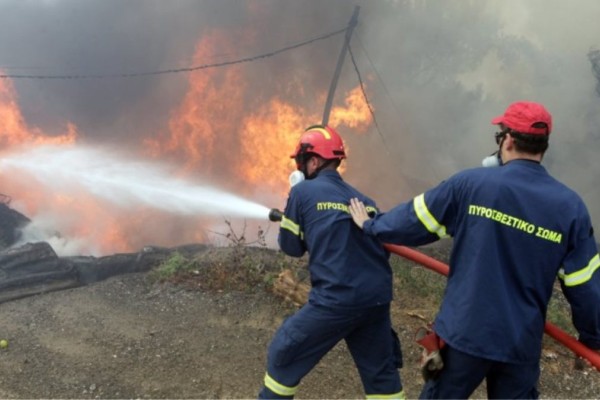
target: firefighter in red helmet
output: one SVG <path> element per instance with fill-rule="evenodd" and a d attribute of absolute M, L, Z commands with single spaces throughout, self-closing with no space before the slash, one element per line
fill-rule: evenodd
<path fill-rule="evenodd" d="M 292 186 L 281 221 L 278 241 L 282 251 L 291 256 L 301 257 L 308 251 L 311 286 L 308 303 L 285 321 L 275 334 L 269 348 L 267 358 L 267 371 L 259 398 L 293 398 L 303 377 L 341 340 L 345 341 L 358 369 L 367 398 L 379 398 L 396 399 L 404 397 L 398 369 L 401 365 L 400 341 L 391 326 L 390 305 L 392 298 L 392 273 L 389 263 L 389 254 L 378 240 L 362 233 L 353 223 L 348 211 L 348 200 L 354 196 L 363 200 L 372 214 L 378 213 L 375 203 L 343 180 L 337 169 L 346 154 L 343 141 L 338 133 L 331 127 L 318 125 L 309 128 L 303 133 L 293 155 L 299 172 L 305 179 Z"/>
<path fill-rule="evenodd" d="M 291 158 L 295 159 L 298 170 L 304 174 L 306 179 L 310 179 L 315 177 L 319 171 L 325 168 L 329 165 L 335 164 L 336 168 L 340 164 L 341 160 L 346 158 L 344 144 L 339 134 L 332 128 L 328 126 L 315 125 L 308 128 L 301 137 L 299 142 Z M 320 157 L 324 161 L 318 166 L 314 167 L 314 162 L 318 162 Z M 309 163 L 312 159 L 313 165 L 310 174 L 308 171 Z"/>
<path fill-rule="evenodd" d="M 529 101 L 517 101 L 508 106 L 504 113 L 490 121 L 499 128 L 494 137 L 498 150 L 484 166 L 458 172 L 435 187 L 371 219 L 359 200 L 351 200 L 350 213 L 366 234 L 388 243 L 419 246 L 450 236 L 453 240 L 449 276 L 441 305 L 433 326 L 437 344 L 427 350 L 439 351 L 439 359 L 425 357 L 423 366 L 426 382 L 420 395 L 424 399 L 468 399 L 479 385 L 485 380 L 488 398 L 539 398 L 538 385 L 545 317 L 557 278 L 571 307 L 573 324 L 579 333 L 579 341 L 591 349 L 600 349 L 600 258 L 590 216 L 580 196 L 550 175 L 541 162 L 548 147 L 553 125 L 552 116 L 542 104 Z"/>

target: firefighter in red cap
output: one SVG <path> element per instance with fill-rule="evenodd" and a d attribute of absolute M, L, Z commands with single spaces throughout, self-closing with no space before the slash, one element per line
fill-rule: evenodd
<path fill-rule="evenodd" d="M 360 199 L 351 199 L 350 211 L 356 223 L 367 235 L 385 242 L 416 246 L 432 242 L 449 235 L 453 238 L 449 277 L 443 300 L 433 326 L 441 358 L 424 365 L 426 381 L 420 398 L 468 398 L 485 379 L 489 398 L 537 398 L 542 342 L 547 308 L 557 276 L 571 306 L 573 323 L 579 334 L 579 341 L 592 349 L 600 349 L 600 260 L 589 214 L 581 198 L 573 191 L 552 177 L 541 164 L 552 128 L 552 117 L 542 104 L 520 100 L 510 105 L 502 115 L 491 120 L 499 129 L 495 136 L 498 147 L 496 168 L 475 168 L 460 172 L 411 201 L 370 218 Z"/>
<path fill-rule="evenodd" d="M 311 286 L 308 303 L 285 321 L 275 334 L 268 350 L 266 376 L 258 398 L 293 398 L 303 377 L 341 340 L 345 341 L 357 367 L 367 398 L 404 399 L 399 370 L 402 361 L 399 340 L 391 325 L 390 304 L 392 297 L 392 273 L 389 263 L 389 254 L 376 238 L 367 236 L 355 226 L 348 211 L 348 198 L 357 197 L 366 205 L 368 212 L 374 215 L 378 212 L 375 203 L 343 180 L 337 169 L 346 155 L 342 139 L 336 131 L 328 126 L 312 126 L 302 135 L 293 156 L 302 179 L 297 179 L 295 173 L 291 177 L 292 186 L 281 221 L 278 241 L 282 250 L 290 256 L 301 257 L 308 251 Z M 326 393 L 321 393 L 324 398 L 331 397 Z"/>

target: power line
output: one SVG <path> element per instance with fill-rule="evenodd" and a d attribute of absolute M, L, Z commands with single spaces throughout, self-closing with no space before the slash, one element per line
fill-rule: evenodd
<path fill-rule="evenodd" d="M 394 109 L 398 114 L 396 115 L 401 115 L 399 107 L 396 104 L 381 76 L 370 57 L 358 33 L 358 31 L 356 37 L 361 48 L 366 58 L 374 72 L 391 104 Z"/>
<path fill-rule="evenodd" d="M 353 53 L 351 48 L 349 45 L 348 49 L 354 68 L 358 78 L 363 97 L 372 116 L 375 127 L 378 133 L 382 140 L 386 154 L 388 155 L 394 164 L 398 165 L 398 172 L 405 180 L 406 185 L 414 192 L 416 193 L 413 186 L 412 182 L 414 179 L 406 174 L 398 163 L 399 158 L 393 157 L 389 150 L 389 146 L 387 144 L 379 126 L 376 118 L 374 110 L 372 106 L 366 93 L 360 71 Z"/>
<path fill-rule="evenodd" d="M 389 91 L 387 86 L 378 70 L 375 66 L 366 49 L 366 47 L 363 43 L 358 32 L 355 36 L 365 57 L 369 63 L 373 71 L 392 107 L 396 111 L 396 115 L 402 115 L 400 109 L 394 100 L 393 97 Z M 430 169 L 435 176 L 439 175 L 436 169 L 430 164 L 428 164 Z"/>
<path fill-rule="evenodd" d="M 161 70 L 129 73 L 107 74 L 81 74 L 61 75 L 7 74 L 0 74 L 0 79 L 44 79 L 48 80 L 89 79 L 124 78 L 169 74 L 191 72 L 204 69 L 220 67 L 254 61 L 260 59 L 274 56 L 281 53 L 307 45 L 320 40 L 324 40 L 346 31 L 346 28 L 344 28 L 303 42 L 292 45 L 267 53 L 235 60 L 196 66 Z"/>
<path fill-rule="evenodd" d="M 374 111 L 368 98 L 365 89 L 364 84 L 353 53 L 351 46 L 348 46 L 348 49 L 350 56 L 352 62 L 359 81 L 360 86 L 363 97 L 366 103 L 372 117 L 376 129 L 384 144 L 387 152 L 387 145 L 377 122 Z"/>

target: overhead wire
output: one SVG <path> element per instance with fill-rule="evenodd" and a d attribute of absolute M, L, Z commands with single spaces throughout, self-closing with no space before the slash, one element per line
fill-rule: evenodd
<path fill-rule="evenodd" d="M 274 56 L 278 54 L 310 44 L 314 42 L 326 39 L 345 32 L 346 28 L 345 28 L 311 39 L 276 50 L 270 52 L 235 60 L 180 68 L 176 68 L 161 70 L 111 74 L 80 74 L 58 75 L 30 74 L 0 74 L 0 79 L 35 79 L 58 80 L 81 79 L 96 79 L 119 78 L 126 78 L 147 76 L 169 74 L 193 72 L 200 70 L 250 62 L 260 59 Z"/>
<path fill-rule="evenodd" d="M 387 86 L 378 70 L 374 64 L 367 51 L 366 47 L 363 43 L 357 31 L 356 34 L 356 38 L 361 49 L 370 66 L 378 80 L 389 102 L 396 113 L 396 115 L 401 115 L 401 110 L 397 105 L 389 91 Z M 439 174 L 438 172 L 432 165 L 428 165 L 434 175 L 436 178 Z"/>
<path fill-rule="evenodd" d="M 409 175 L 404 172 L 402 167 L 398 162 L 400 158 L 398 157 L 393 157 L 389 150 L 390 146 L 387 145 L 385 138 L 375 116 L 375 111 L 368 97 L 359 68 L 351 48 L 349 45 L 349 53 L 355 69 L 364 99 L 372 116 L 374 122 L 375 128 L 382 140 L 386 154 L 390 157 L 392 161 L 398 168 L 397 172 L 403 176 L 408 187 L 416 194 L 423 190 L 423 188 L 415 189 L 413 183 L 418 181 L 420 186 L 427 187 L 431 186 L 431 182 L 426 182 L 421 179 Z M 355 35 L 356 38 L 365 57 L 368 61 L 371 67 L 390 103 L 398 115 L 400 114 L 400 110 L 394 101 L 388 89 L 379 72 L 372 61 L 365 47 L 360 39 L 359 35 Z M 429 166 L 436 177 L 437 175 L 435 169 L 431 165 Z"/>
<path fill-rule="evenodd" d="M 374 110 L 368 97 L 366 91 L 360 71 L 357 64 L 356 60 L 352 51 L 351 46 L 348 46 L 348 50 L 357 75 L 363 97 L 371 114 L 375 127 L 381 139 L 384 146 L 384 150 L 393 163 L 397 165 L 398 169 L 398 173 L 404 177 L 406 185 L 416 194 L 417 192 L 411 182 L 413 178 L 404 173 L 401 166 L 397 162 L 398 158 L 392 156 L 389 150 L 389 146 L 387 144 L 377 121 Z"/>
<path fill-rule="evenodd" d="M 387 144 L 383 135 L 380 129 L 372 106 L 366 93 L 365 86 L 362 77 L 352 50 L 351 45 L 348 46 L 348 51 L 356 73 L 364 100 L 372 117 L 375 127 L 384 144 L 387 150 Z"/>
<path fill-rule="evenodd" d="M 379 82 L 392 106 L 397 113 L 401 113 L 399 108 L 394 101 L 391 95 L 378 70 L 375 66 L 368 53 L 357 31 L 356 38 L 361 49 L 372 69 Z"/>

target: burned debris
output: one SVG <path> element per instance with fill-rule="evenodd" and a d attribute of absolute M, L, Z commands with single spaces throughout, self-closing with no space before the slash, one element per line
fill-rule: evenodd
<path fill-rule="evenodd" d="M 10 207 L 11 198 L 8 196 L 0 193 L 0 251 L 9 247 L 16 243 L 20 238 L 20 229 L 30 222 L 29 218 L 15 210 Z"/>
<path fill-rule="evenodd" d="M 150 246 L 144 247 L 140 252 L 117 254 L 103 257 L 83 256 L 59 257 L 48 242 L 38 242 L 19 244 L 22 229 L 30 222 L 28 218 L 10 207 L 10 197 L 0 194 L 0 303 L 42 293 L 87 285 L 120 274 L 148 271 L 165 260 L 175 251 L 186 253 L 197 251 L 206 246 L 202 245 L 190 245 L 173 248 L 167 248 Z"/>

